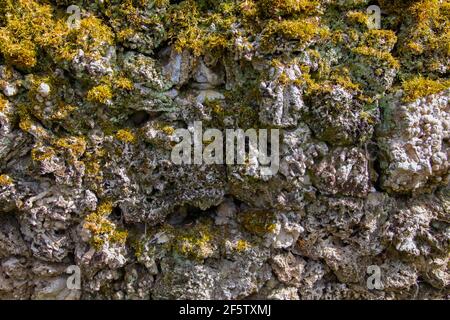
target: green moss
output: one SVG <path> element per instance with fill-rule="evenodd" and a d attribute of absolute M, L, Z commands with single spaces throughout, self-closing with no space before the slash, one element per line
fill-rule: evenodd
<path fill-rule="evenodd" d="M 215 249 L 213 228 L 210 222 L 199 222 L 194 226 L 186 230 L 177 230 L 172 245 L 174 251 L 179 254 L 188 258 L 201 261 L 213 255 Z"/>
<path fill-rule="evenodd" d="M 250 210 L 240 213 L 238 217 L 239 221 L 244 228 L 244 229 L 253 234 L 260 236 L 264 236 L 265 234 L 274 232 L 276 225 L 275 226 L 276 218 L 273 212 L 262 210 Z"/>

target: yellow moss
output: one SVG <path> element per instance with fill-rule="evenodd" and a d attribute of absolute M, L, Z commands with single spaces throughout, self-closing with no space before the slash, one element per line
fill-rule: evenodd
<path fill-rule="evenodd" d="M 126 28 L 124 29 L 119 31 L 116 35 L 118 40 L 123 42 L 124 41 L 132 37 L 136 34 L 135 30 L 131 28 Z"/>
<path fill-rule="evenodd" d="M 71 113 L 77 109 L 75 106 L 70 105 L 66 104 L 61 101 L 58 106 L 58 109 L 51 115 L 51 119 L 54 120 L 62 120 L 67 118 Z"/>
<path fill-rule="evenodd" d="M 0 6 L 5 13 L 4 23 L 0 30 L 0 51 L 9 63 L 21 68 L 28 69 L 36 66 L 39 60 L 38 54 L 48 54 L 56 60 L 71 60 L 78 53 L 80 49 L 84 51 L 85 56 L 92 59 L 98 59 L 103 53 L 104 46 L 113 44 L 114 36 L 110 29 L 99 19 L 93 16 L 81 19 L 79 28 L 70 29 L 67 25 L 67 16 L 57 16 L 51 5 L 34 0 L 10 0 L 0 0 Z"/>
<path fill-rule="evenodd" d="M 209 4 L 204 2 L 200 2 L 191 0 L 186 0 L 175 6 L 171 6 L 169 17 L 171 27 L 168 31 L 168 36 L 172 41 L 176 50 L 180 52 L 184 50 L 189 50 L 196 56 L 205 55 L 209 55 L 215 58 L 220 58 L 224 49 L 230 45 L 229 31 L 237 21 L 235 10 L 239 7 L 232 1 L 221 2 L 214 6 L 210 5 L 215 9 L 206 11 Z"/>
<path fill-rule="evenodd" d="M 92 213 L 87 216 L 84 221 L 83 227 L 91 232 L 92 237 L 91 239 L 91 243 L 96 250 L 100 250 L 103 245 L 107 242 L 112 243 L 124 244 L 128 236 L 128 232 L 126 231 L 118 230 L 115 224 L 108 220 L 108 216 L 112 211 L 112 202 L 107 201 L 100 204 L 95 212 Z"/>
<path fill-rule="evenodd" d="M 121 243 L 121 244 L 125 243 L 128 236 L 128 231 L 124 230 L 125 231 L 115 230 L 111 235 L 109 239 L 112 243 Z"/>
<path fill-rule="evenodd" d="M 50 5 L 44 4 L 31 0 L 17 0 L 13 2 L 9 0 L 1 0 L 0 5 L 7 13 L 5 16 L 5 26 L 0 28 L 0 51 L 4 56 L 8 62 L 20 68 L 30 68 L 35 66 L 37 62 L 37 51 L 41 48 L 46 48 L 60 43 L 60 26 L 53 17 L 52 9 Z"/>
<path fill-rule="evenodd" d="M 176 235 L 175 239 L 174 248 L 176 252 L 186 257 L 191 258 L 197 260 L 203 260 L 211 256 L 214 252 L 213 242 L 214 238 L 212 234 L 212 229 L 210 224 L 206 223 L 200 223 L 188 230 L 184 230 L 178 235 Z"/>
<path fill-rule="evenodd" d="M 162 8 L 168 6 L 170 4 L 170 0 L 155 0 L 155 4 L 158 8 Z"/>
<path fill-rule="evenodd" d="M 403 82 L 402 86 L 404 93 L 403 100 L 406 102 L 411 102 L 423 97 L 438 93 L 443 91 L 450 87 L 450 80 L 433 80 L 419 76 L 414 78 L 407 80 Z"/>
<path fill-rule="evenodd" d="M 94 59 L 99 59 L 104 52 L 99 51 L 103 46 L 113 45 L 114 35 L 110 28 L 99 19 L 93 16 L 81 19 L 79 28 L 74 28 L 69 30 L 64 45 L 58 46 L 57 54 L 60 59 L 67 60 L 72 60 L 81 48 L 87 57 Z"/>
<path fill-rule="evenodd" d="M 13 184 L 13 180 L 9 176 L 5 174 L 1 174 L 0 177 L 0 186 L 9 186 Z"/>
<path fill-rule="evenodd" d="M 91 102 L 95 102 L 105 104 L 114 97 L 113 96 L 110 86 L 106 85 L 100 85 L 90 89 L 87 96 L 87 100 Z"/>
<path fill-rule="evenodd" d="M 319 27 L 317 21 L 311 20 L 301 19 L 296 20 L 284 20 L 278 21 L 272 20 L 269 24 L 267 28 L 266 37 L 272 37 L 276 34 L 288 40 L 298 40 L 302 43 L 307 43 L 312 40 L 316 36 L 325 37 L 329 33 L 324 29 Z"/>
<path fill-rule="evenodd" d="M 358 84 L 353 83 L 349 76 L 350 75 L 339 75 L 333 78 L 335 81 L 335 82 L 344 88 L 351 91 L 356 91 L 360 90 L 360 85 Z"/>
<path fill-rule="evenodd" d="M 265 234 L 274 232 L 276 227 L 275 222 L 275 214 L 272 212 L 261 210 L 248 210 L 250 211 L 242 212 L 239 216 L 239 220 L 243 227 L 248 231 L 253 234 L 260 236 L 264 236 Z"/>
<path fill-rule="evenodd" d="M 102 164 L 102 159 L 104 156 L 104 149 L 100 148 L 96 148 L 93 152 L 86 152 L 83 159 L 85 166 L 85 170 L 87 179 L 94 184 L 93 189 L 101 189 L 101 184 L 103 180 Z"/>
<path fill-rule="evenodd" d="M 341 30 L 336 30 L 332 32 L 331 39 L 332 40 L 334 44 L 341 44 L 345 42 L 345 33 Z"/>
<path fill-rule="evenodd" d="M 307 67 L 302 68 L 303 76 L 296 81 L 299 86 L 306 85 L 305 91 L 306 95 L 319 95 L 326 94 L 332 92 L 334 86 L 338 85 L 343 88 L 354 93 L 354 94 L 358 94 L 362 92 L 362 89 L 360 84 L 355 83 L 352 81 L 349 69 L 344 67 L 338 68 L 334 70 L 328 70 L 326 65 L 321 69 L 326 69 L 321 73 L 321 77 L 312 79 L 309 68 Z"/>
<path fill-rule="evenodd" d="M 380 48 L 378 49 L 385 48 L 393 48 L 397 42 L 397 36 L 396 36 L 394 31 L 390 30 L 370 30 L 365 33 L 365 40 L 368 46 L 371 47 Z"/>
<path fill-rule="evenodd" d="M 284 72 L 282 72 L 278 79 L 278 80 L 281 84 L 286 85 L 290 82 L 290 80 L 286 73 Z"/>
<path fill-rule="evenodd" d="M 204 103 L 204 105 L 212 111 L 215 115 L 220 117 L 221 118 L 222 118 L 226 115 L 224 107 L 222 105 L 220 100 L 212 100 L 206 99 Z"/>
<path fill-rule="evenodd" d="M 116 134 L 116 138 L 121 141 L 123 142 L 130 143 L 135 143 L 136 141 L 136 137 L 134 133 L 127 129 L 120 129 Z"/>
<path fill-rule="evenodd" d="M 368 15 L 362 12 L 356 11 L 351 11 L 346 14 L 347 18 L 350 22 L 355 23 L 361 24 L 365 26 L 367 26 L 369 19 Z"/>
<path fill-rule="evenodd" d="M 91 161 L 87 161 L 85 164 L 86 170 L 86 174 L 91 177 L 95 177 L 99 174 L 101 166 L 99 165 L 101 164 Z"/>
<path fill-rule="evenodd" d="M 374 48 L 363 46 L 362 47 L 358 47 L 353 49 L 352 51 L 356 54 L 372 58 L 388 63 L 389 67 L 397 69 L 401 68 L 399 63 L 388 51 L 384 51 L 378 50 Z"/>
<path fill-rule="evenodd" d="M 204 53 L 206 52 L 210 53 L 215 50 L 220 52 L 228 46 L 229 41 L 225 36 L 217 34 L 209 34 L 204 40 Z"/>
<path fill-rule="evenodd" d="M 302 13 L 310 15 L 318 13 L 319 9 L 320 2 L 315 0 L 261 0 L 257 2 L 261 14 L 267 16 L 281 16 L 297 14 Z"/>
<path fill-rule="evenodd" d="M 169 126 L 164 126 L 162 129 L 162 131 L 168 135 L 173 135 L 175 131 L 175 129 L 173 127 Z"/>
<path fill-rule="evenodd" d="M 91 16 L 81 20 L 80 24 L 80 28 L 78 32 L 74 30 L 71 32 L 78 33 L 76 38 L 79 42 L 80 45 L 90 45 L 96 47 L 105 44 L 112 45 L 113 43 L 114 35 L 109 27 L 106 25 L 99 19 L 95 17 Z M 87 39 L 88 43 L 85 43 Z"/>
<path fill-rule="evenodd" d="M 192 50 L 192 51 L 195 56 L 199 56 L 201 55 L 203 51 L 202 46 L 203 48 L 203 42 L 200 37 L 197 37 L 196 34 L 201 33 L 197 30 L 199 29 L 188 28 L 184 32 L 180 33 L 175 43 L 175 50 L 180 53 L 184 50 L 188 48 Z"/>
<path fill-rule="evenodd" d="M 241 11 L 244 16 L 244 18 L 248 19 L 254 23 L 254 19 L 255 19 L 258 13 L 258 9 L 257 6 L 253 0 L 247 0 L 245 1 L 244 1 L 239 4 L 239 7 L 240 13 Z"/>
<path fill-rule="evenodd" d="M 246 251 L 249 247 L 250 249 L 250 245 L 247 240 L 239 239 L 236 244 L 235 249 L 237 252 L 241 252 Z"/>
<path fill-rule="evenodd" d="M 19 121 L 19 126 L 23 131 L 28 132 L 32 129 L 33 124 L 31 120 L 28 118 L 24 118 L 26 119 L 21 119 L 20 123 Z"/>
<path fill-rule="evenodd" d="M 414 55 L 421 55 L 425 50 L 423 45 L 412 41 L 411 41 L 407 43 L 406 46 L 410 52 Z"/>
<path fill-rule="evenodd" d="M 66 137 L 64 138 L 60 138 L 55 141 L 55 145 L 61 148 L 68 150 L 72 153 L 75 158 L 77 158 L 81 157 L 84 153 L 86 149 L 86 142 L 84 138 L 85 137 Z"/>
<path fill-rule="evenodd" d="M 355 30 L 349 30 L 348 34 L 350 38 L 350 40 L 354 43 L 358 43 L 360 39 L 360 34 Z"/>
<path fill-rule="evenodd" d="M 306 92 L 305 90 L 306 95 L 310 95 L 315 93 L 318 92 L 322 92 L 326 91 L 331 92 L 332 89 L 330 85 L 325 85 L 314 80 L 309 73 L 304 73 L 301 78 L 300 78 L 296 80 L 296 84 L 300 86 L 305 85 L 306 87 Z"/>
<path fill-rule="evenodd" d="M 50 147 L 46 146 L 41 145 L 43 144 L 37 144 L 39 145 L 34 148 L 33 148 L 31 152 L 31 156 L 32 160 L 37 161 L 44 161 L 51 158 L 56 155 L 56 153 L 54 149 Z"/>
<path fill-rule="evenodd" d="M 363 110 L 360 114 L 360 119 L 364 121 L 370 125 L 374 125 L 376 122 L 376 120 L 374 116 L 368 112 L 364 111 Z"/>
<path fill-rule="evenodd" d="M 134 250 L 135 257 L 139 260 L 142 256 L 144 252 L 144 244 L 143 242 L 136 239 L 133 239 L 131 243 L 131 245 Z"/>
<path fill-rule="evenodd" d="M 398 52 L 402 59 L 402 64 L 410 75 L 421 73 L 433 73 L 440 69 L 438 73 L 442 73 L 442 69 L 449 69 L 447 60 L 450 55 L 450 19 L 448 12 L 449 2 L 437 0 L 417 0 L 415 1 L 410 1 L 405 4 L 401 2 L 395 1 L 395 6 L 391 9 L 404 20 L 408 22 L 407 27 L 401 34 L 399 43 Z M 437 62 L 428 63 L 433 60 L 439 61 L 440 67 L 437 67 Z"/>
<path fill-rule="evenodd" d="M 124 77 L 120 77 L 114 80 L 114 86 L 120 89 L 130 91 L 134 88 L 133 82 L 129 79 Z"/>
<path fill-rule="evenodd" d="M 6 108 L 8 104 L 8 102 L 1 94 L 0 96 L 0 112 L 4 112 L 4 111 Z"/>

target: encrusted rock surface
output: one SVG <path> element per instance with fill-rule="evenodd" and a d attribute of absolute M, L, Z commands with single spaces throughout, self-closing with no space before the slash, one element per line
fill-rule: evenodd
<path fill-rule="evenodd" d="M 0 0 L 0 299 L 450 299 L 449 251 L 450 247 L 450 107 L 449 52 L 450 4 L 444 0 L 377 1 L 383 13 L 380 29 L 370 28 L 369 1 L 291 0 L 78 1 Z M 173 133 L 178 129 L 193 131 L 200 120 L 204 129 L 280 129 L 279 166 L 274 175 L 263 175 L 259 164 L 175 164 L 170 155 L 180 138 Z M 374 268 L 380 271 L 381 286 L 368 286 Z M 79 7 L 79 20 L 65 11 L 70 4 Z"/>

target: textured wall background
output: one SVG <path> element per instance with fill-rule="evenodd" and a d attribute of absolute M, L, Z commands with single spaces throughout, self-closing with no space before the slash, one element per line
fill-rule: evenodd
<path fill-rule="evenodd" d="M 137 0 L 72 1 L 0 0 L 0 299 L 157 299 L 176 298 L 199 299 L 362 299 L 449 298 L 449 267 L 450 213 L 449 183 L 450 81 L 450 3 L 446 0 L 385 1 L 345 0 L 293 0 L 199 1 Z M 173 134 L 177 128 L 192 128 L 194 121 L 202 121 L 204 128 L 280 128 L 280 171 L 274 176 L 262 177 L 257 165 L 174 165 L 170 158 L 172 147 L 179 141 Z M 80 269 L 81 290 L 68 289 L 66 268 L 75 265 Z M 382 290 L 367 288 L 368 267 L 380 271 Z M 373 22 L 368 6 L 377 5 L 381 10 L 380 29 Z"/>

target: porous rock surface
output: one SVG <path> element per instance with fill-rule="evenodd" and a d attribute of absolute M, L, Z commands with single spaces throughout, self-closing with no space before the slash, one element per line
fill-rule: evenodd
<path fill-rule="evenodd" d="M 185 1 L 152 0 L 134 1 L 78 1 L 0 0 L 0 299 L 449 299 L 450 289 L 449 255 L 450 243 L 450 199 L 449 176 L 450 143 L 449 2 L 436 0 L 378 1 L 383 13 L 381 29 L 371 29 L 366 11 L 370 1 L 299 0 Z M 280 164 L 275 176 L 262 175 L 258 165 L 208 164 L 175 165 L 171 160 L 172 147 L 180 140 L 172 133 L 179 128 L 193 129 L 195 121 L 202 121 L 204 128 L 280 129 Z M 380 268 L 382 288 L 370 288 L 367 284 L 369 266 Z M 79 26 L 68 26 L 66 8 L 72 4 L 80 8 Z M 79 267 L 81 287 L 68 286 L 70 265 Z"/>

